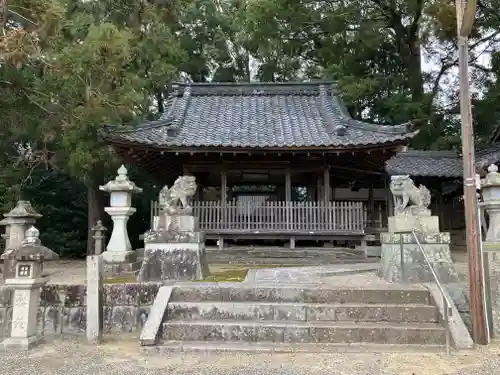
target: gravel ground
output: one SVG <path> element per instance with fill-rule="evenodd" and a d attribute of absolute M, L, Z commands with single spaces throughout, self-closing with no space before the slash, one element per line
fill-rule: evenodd
<path fill-rule="evenodd" d="M 136 340 L 126 340 L 119 343 L 111 341 L 99 347 L 88 346 L 82 340 L 70 339 L 46 344 L 28 353 L 0 353 L 0 374 L 12 375 L 25 374 L 43 375 L 48 374 L 95 375 L 143 375 L 147 374 L 198 375 L 304 375 L 330 375 L 334 374 L 351 375 L 436 375 L 446 374 L 462 375 L 490 375 L 500 373 L 500 345 L 496 344 L 473 351 L 452 354 L 396 353 L 361 354 L 347 353 L 317 354 L 246 354 L 239 353 L 225 354 L 208 353 L 156 355 L 151 357 L 141 353 Z"/>
<path fill-rule="evenodd" d="M 27 353 L 10 353 L 0 352 L 0 374 L 13 375 L 30 373 L 36 375 L 55 374 L 88 375 L 92 374 L 101 375 L 142 375 L 146 374 L 199 375 L 265 375 L 333 375 L 445 375 L 490 375 L 500 373 L 500 342 L 472 351 L 455 353 L 450 356 L 443 354 L 411 353 L 384 353 L 370 354 L 366 353 L 296 354 L 246 354 L 238 353 L 226 354 L 204 353 L 158 355 L 152 356 L 142 354 L 137 344 L 137 339 L 120 336 L 119 340 L 110 336 L 104 345 L 97 347 L 87 345 L 83 339 L 72 338 L 48 343 Z M 85 281 L 84 261 L 61 261 L 49 265 L 52 283 L 81 283 Z M 340 276 L 327 280 L 333 283 L 382 282 L 375 275 L 367 274 L 358 278 Z M 457 269 L 463 278 L 467 277 L 466 255 L 453 254 Z"/>

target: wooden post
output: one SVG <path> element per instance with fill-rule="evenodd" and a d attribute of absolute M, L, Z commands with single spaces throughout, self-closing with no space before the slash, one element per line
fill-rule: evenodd
<path fill-rule="evenodd" d="M 226 206 L 227 200 L 227 174 L 225 170 L 222 170 L 221 173 L 221 211 L 222 209 L 221 215 L 222 223 L 221 225 L 223 229 L 227 224 Z M 221 234 L 221 236 L 219 236 L 218 244 L 219 250 L 223 250 L 224 246 L 224 238 Z"/>
<path fill-rule="evenodd" d="M 444 221 L 444 208 L 443 191 L 442 186 L 440 186 L 438 191 L 437 202 L 437 211 L 439 219 L 440 229 L 440 230 L 444 230 L 449 228 L 445 228 Z"/>
<path fill-rule="evenodd" d="M 221 202 L 225 203 L 226 201 L 227 203 L 227 174 L 225 170 L 222 170 L 221 173 L 221 188 L 220 186 L 221 192 Z"/>
<path fill-rule="evenodd" d="M 287 201 L 288 202 L 292 200 L 292 196 L 291 175 L 291 171 L 288 169 L 286 169 L 285 174 L 285 201 Z"/>
<path fill-rule="evenodd" d="M 370 185 L 368 193 L 368 202 L 367 206 L 368 211 L 367 220 L 367 226 L 370 228 L 374 228 L 374 219 L 375 211 L 374 190 L 372 185 Z"/>
<path fill-rule="evenodd" d="M 286 229 L 290 230 L 291 228 L 291 205 L 292 195 L 291 176 L 291 172 L 288 168 L 285 171 L 285 193 L 286 215 Z"/>
<path fill-rule="evenodd" d="M 316 201 L 321 201 L 322 191 L 323 184 L 322 183 L 321 177 L 319 174 L 317 177 L 317 182 Z"/>
<path fill-rule="evenodd" d="M 330 182 L 330 171 L 329 167 L 324 168 L 323 177 L 323 199 L 325 203 L 329 202 L 330 200 L 331 193 Z"/>
<path fill-rule="evenodd" d="M 385 190 L 386 201 L 387 213 L 387 217 L 390 217 L 394 215 L 394 199 L 391 192 L 386 179 L 384 180 Z"/>
<path fill-rule="evenodd" d="M 475 0 L 468 1 L 462 0 L 456 0 L 457 26 L 458 41 L 460 100 L 462 152 L 463 156 L 464 202 L 467 237 L 467 248 L 468 252 L 470 308 L 472 320 L 472 336 L 475 343 L 481 345 L 488 345 L 488 336 L 486 326 L 486 321 L 484 301 L 483 274 L 483 261 L 481 252 L 480 239 L 478 235 L 479 224 L 478 219 L 477 202 L 475 180 L 475 150 L 472 117 L 468 61 L 469 57 L 468 48 L 468 40 L 475 18 L 477 4 Z"/>

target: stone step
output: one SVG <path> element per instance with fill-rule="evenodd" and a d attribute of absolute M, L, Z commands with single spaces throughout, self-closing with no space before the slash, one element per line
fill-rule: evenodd
<path fill-rule="evenodd" d="M 258 352 L 263 353 L 376 353 L 399 352 L 410 352 L 437 353 L 446 351 L 445 345 L 427 344 L 423 345 L 409 344 L 399 344 L 349 343 L 282 343 L 231 341 L 232 342 L 225 342 L 183 341 L 178 341 L 172 340 L 156 346 L 146 346 L 142 347 L 142 351 L 152 354 L 167 354 L 173 352 L 241 352 L 254 353 Z"/>
<path fill-rule="evenodd" d="M 163 323 L 160 343 L 171 340 L 182 341 L 226 341 L 297 343 L 354 343 L 397 344 L 435 344 L 442 345 L 446 343 L 446 332 L 444 328 L 436 324 L 430 323 L 413 324 L 409 323 L 324 322 L 260 321 L 261 322 L 192 320 L 190 321 L 171 321 Z"/>
<path fill-rule="evenodd" d="M 272 248 L 237 248 L 223 249 L 207 248 L 206 252 L 208 262 L 213 263 L 248 264 L 293 264 L 312 265 L 361 262 L 365 261 L 364 251 L 352 249 L 338 248 L 318 248 L 296 249 Z"/>
<path fill-rule="evenodd" d="M 367 262 L 369 263 L 374 261 L 374 258 L 336 258 L 332 257 L 328 258 L 320 257 L 310 257 L 288 258 L 275 258 L 271 257 L 263 258 L 234 257 L 226 256 L 208 256 L 207 261 L 211 264 L 223 264 L 246 265 L 275 265 L 279 264 L 309 266 L 309 265 L 340 264 L 346 264 Z"/>
<path fill-rule="evenodd" d="M 369 304 L 430 304 L 430 295 L 427 289 L 418 285 L 399 285 L 395 284 L 366 286 L 337 286 L 329 288 L 320 284 L 307 286 L 302 284 L 270 285 L 257 285 L 249 283 L 207 283 L 181 282 L 176 284 L 169 303 L 178 302 L 267 302 L 334 304 L 358 303 Z"/>
<path fill-rule="evenodd" d="M 297 321 L 353 321 L 376 322 L 380 321 L 393 322 L 408 322 L 412 323 L 425 322 L 438 322 L 438 312 L 436 307 L 430 305 L 416 304 L 388 304 L 384 305 L 368 304 L 330 304 L 276 303 L 263 302 L 255 303 L 242 302 L 238 303 L 224 302 L 177 302 L 168 304 L 167 321 L 180 320 L 241 320 L 248 321 L 252 320 L 259 321 L 265 320 L 278 321 L 286 320 Z"/>

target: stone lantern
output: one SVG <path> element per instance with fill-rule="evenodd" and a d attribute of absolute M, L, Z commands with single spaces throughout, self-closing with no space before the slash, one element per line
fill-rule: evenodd
<path fill-rule="evenodd" d="M 484 245 L 488 246 L 488 242 L 497 243 L 497 246 L 500 245 L 500 173 L 498 173 L 498 167 L 492 164 L 488 168 L 488 173 L 481 183 L 482 198 L 481 206 L 483 206 L 488 214 L 489 222 L 488 230 L 486 234 L 486 240 Z"/>
<path fill-rule="evenodd" d="M 485 210 L 488 215 L 489 223 L 486 238 L 482 245 L 485 268 L 485 278 L 487 301 L 487 309 L 490 325 L 490 332 L 494 338 L 500 337 L 500 174 L 497 166 L 492 164 L 488 168 L 488 172 L 485 178 L 481 182 L 482 201 L 480 204 Z"/>
<path fill-rule="evenodd" d="M 14 260 L 16 265 L 15 274 L 13 278 L 6 279 L 5 284 L 13 289 L 13 300 L 12 325 L 10 337 L 3 341 L 4 348 L 14 348 L 23 350 L 27 350 L 36 345 L 40 339 L 37 335 L 37 314 L 40 301 L 40 297 L 41 287 L 47 283 L 48 279 L 43 273 L 43 262 L 58 259 L 59 257 L 56 253 L 41 244 L 39 237 L 39 231 L 33 226 L 25 232 L 25 238 L 20 246 L 16 249 L 8 250 L 0 257 L 5 260 Z"/>
<path fill-rule="evenodd" d="M 24 238 L 26 230 L 35 223 L 38 218 L 42 217 L 42 215 L 35 211 L 32 207 L 29 201 L 20 200 L 10 212 L 4 215 L 4 219 L 0 221 L 0 225 L 6 225 L 5 233 L 3 236 L 5 239 L 5 250 L 18 248 L 21 244 Z M 14 270 L 15 262 L 6 260 L 4 262 L 4 279 L 6 279 L 14 276 L 15 268 Z"/>
<path fill-rule="evenodd" d="M 129 238 L 127 228 L 127 223 L 130 216 L 137 211 L 131 205 L 132 194 L 141 193 L 142 189 L 136 186 L 134 182 L 130 181 L 127 175 L 127 170 L 123 165 L 117 170 L 118 174 L 116 178 L 105 185 L 99 187 L 100 190 L 110 193 L 110 206 L 104 209 L 110 215 L 113 222 L 113 228 L 109 242 L 106 248 L 107 251 L 102 254 L 103 260 L 107 263 L 130 263 L 136 261 L 136 255 L 132 248 Z"/>

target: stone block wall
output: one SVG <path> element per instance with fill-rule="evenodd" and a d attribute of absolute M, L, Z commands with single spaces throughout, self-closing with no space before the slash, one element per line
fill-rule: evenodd
<path fill-rule="evenodd" d="M 38 329 L 44 336 L 65 335 L 84 335 L 86 327 L 86 285 L 47 285 L 42 288 L 40 308 L 38 314 Z M 135 284 L 112 284 L 104 286 L 104 333 L 126 333 L 135 332 L 140 333 L 149 313 L 160 285 L 156 283 Z M 8 335 L 12 311 L 11 297 L 12 291 L 5 287 L 0 287 L 0 340 Z"/>

